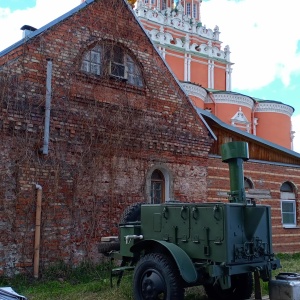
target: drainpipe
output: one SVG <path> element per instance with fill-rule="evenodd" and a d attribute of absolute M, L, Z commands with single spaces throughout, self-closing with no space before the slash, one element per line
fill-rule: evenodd
<path fill-rule="evenodd" d="M 46 87 L 46 96 L 45 111 L 45 115 L 44 134 L 44 142 L 42 151 L 46 156 L 48 153 L 49 141 L 50 121 L 51 98 L 51 94 L 52 92 L 51 88 L 52 70 L 52 60 L 48 58 L 47 61 L 47 68 Z"/>
<path fill-rule="evenodd" d="M 40 246 L 41 218 L 41 214 L 42 194 L 42 187 L 38 184 L 35 185 L 37 191 L 36 210 L 36 218 L 35 233 L 34 252 L 34 277 L 37 279 L 39 275 L 39 262 Z"/>

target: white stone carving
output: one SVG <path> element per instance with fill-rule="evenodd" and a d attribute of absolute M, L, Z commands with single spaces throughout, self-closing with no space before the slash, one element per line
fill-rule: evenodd
<path fill-rule="evenodd" d="M 287 116 L 291 117 L 293 113 L 293 108 L 287 105 L 281 103 L 271 102 L 259 102 L 257 107 L 256 108 L 256 112 L 273 112 L 287 115 Z"/>
<path fill-rule="evenodd" d="M 159 12 L 156 8 L 152 9 L 146 6 L 143 2 L 143 0 L 138 0 L 137 7 L 135 11 L 136 15 L 141 19 L 147 19 L 155 23 L 162 25 L 160 30 L 161 34 L 157 34 L 154 29 L 150 31 L 150 36 L 152 40 L 158 42 L 163 45 L 171 45 L 182 51 L 191 51 L 200 55 L 207 55 L 210 57 L 223 60 L 230 63 L 230 55 L 229 46 L 225 47 L 224 51 L 212 44 L 212 41 L 219 41 L 219 27 L 217 26 L 212 30 L 207 28 L 200 23 L 196 23 L 196 20 L 187 15 L 183 15 L 183 6 L 179 3 L 175 11 L 169 8 Z M 173 28 L 182 31 L 182 36 L 187 36 L 191 35 L 209 39 L 207 43 L 198 44 L 194 43 L 191 46 L 187 39 L 184 44 L 176 35 L 175 39 L 169 32 L 168 28 Z"/>
<path fill-rule="evenodd" d="M 254 103 L 253 99 L 247 96 L 236 94 L 229 94 L 225 92 L 223 93 L 214 93 L 214 98 L 216 103 L 220 103 L 233 104 L 247 107 L 251 109 L 253 108 Z M 207 103 L 211 103 L 213 101 L 209 100 L 208 99 Z"/>
<path fill-rule="evenodd" d="M 243 112 L 241 107 L 239 107 L 239 109 L 237 113 L 231 118 L 231 125 L 245 130 L 248 132 L 250 132 L 250 128 L 251 124 L 247 119 Z"/>
<path fill-rule="evenodd" d="M 238 112 L 230 119 L 233 121 L 241 123 L 249 123 L 248 119 L 246 117 L 242 111 L 242 109 L 240 106 Z"/>
<path fill-rule="evenodd" d="M 214 40 L 219 41 L 219 28 L 220 27 L 216 26 L 213 31 L 212 29 L 207 29 L 206 26 L 201 26 L 201 23 L 197 24 L 195 19 L 189 16 L 183 14 L 183 8 L 181 4 L 178 4 L 176 10 L 173 10 L 169 7 L 162 11 L 158 11 L 157 8 L 152 9 L 145 5 L 142 0 L 138 0 L 137 7 L 135 10 L 136 15 L 140 18 L 145 18 L 157 23 L 162 24 L 169 25 L 175 28 L 183 30 L 183 31 L 191 33 L 192 32 L 206 38 Z"/>
<path fill-rule="evenodd" d="M 205 89 L 197 85 L 189 83 L 181 83 L 181 85 L 188 95 L 191 95 L 199 98 L 203 100 L 204 101 L 207 95 L 207 93 Z"/>

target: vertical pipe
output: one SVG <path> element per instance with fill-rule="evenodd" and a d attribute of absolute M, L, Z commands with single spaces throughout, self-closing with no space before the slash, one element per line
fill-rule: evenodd
<path fill-rule="evenodd" d="M 230 188 L 231 190 L 229 194 L 230 196 L 229 201 L 231 202 L 242 203 L 246 205 L 246 200 L 244 184 L 244 177 L 243 162 L 249 159 L 248 143 L 239 141 L 231 142 L 222 145 L 221 150 L 222 157 L 222 161 L 228 163 L 229 167 L 230 177 Z"/>
<path fill-rule="evenodd" d="M 40 246 L 40 242 L 41 222 L 41 214 L 42 194 L 42 188 L 40 185 L 36 184 L 37 193 L 36 208 L 36 218 L 35 233 L 34 252 L 34 277 L 37 278 L 38 278 L 39 274 L 39 262 Z"/>
<path fill-rule="evenodd" d="M 52 61 L 51 59 L 47 59 L 47 68 L 46 87 L 46 95 L 45 112 L 44 135 L 43 154 L 47 155 L 48 153 L 49 141 L 50 121 L 51 98 L 52 91 L 51 89 L 52 69 Z"/>

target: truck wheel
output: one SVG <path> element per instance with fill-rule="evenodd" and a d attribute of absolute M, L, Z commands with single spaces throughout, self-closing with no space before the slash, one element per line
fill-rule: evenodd
<path fill-rule="evenodd" d="M 123 223 L 139 221 L 141 220 L 141 203 L 134 203 L 126 208 L 123 212 L 120 219 L 120 224 L 125 224 Z"/>
<path fill-rule="evenodd" d="M 223 290 L 218 283 L 215 284 L 205 285 L 205 290 L 207 295 L 210 300 L 242 300 L 250 298 L 253 290 L 253 280 L 252 273 L 242 273 L 244 274 L 232 275 L 231 278 L 231 288 Z"/>
<path fill-rule="evenodd" d="M 181 280 L 177 267 L 172 260 L 163 254 L 155 253 L 150 253 L 140 259 L 135 268 L 133 281 L 134 297 L 135 300 L 155 300 L 159 299 L 170 300 L 180 300 L 184 299 L 184 288 L 182 287 Z"/>

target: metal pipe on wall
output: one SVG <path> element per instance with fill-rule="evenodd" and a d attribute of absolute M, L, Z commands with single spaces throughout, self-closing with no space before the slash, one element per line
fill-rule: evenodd
<path fill-rule="evenodd" d="M 44 142 L 42 152 L 43 150 L 43 154 L 47 155 L 48 154 L 49 142 L 50 122 L 51 99 L 52 89 L 51 89 L 52 69 L 52 61 L 51 59 L 47 59 L 47 68 L 46 87 L 46 96 L 45 111 L 45 115 L 44 134 Z"/>
<path fill-rule="evenodd" d="M 41 219 L 42 193 L 42 189 L 41 185 L 37 184 L 36 185 L 37 194 L 36 205 L 36 219 L 35 232 L 34 251 L 34 261 L 33 265 L 34 269 L 34 277 L 37 279 L 39 276 L 39 266 L 40 246 L 41 226 Z"/>

